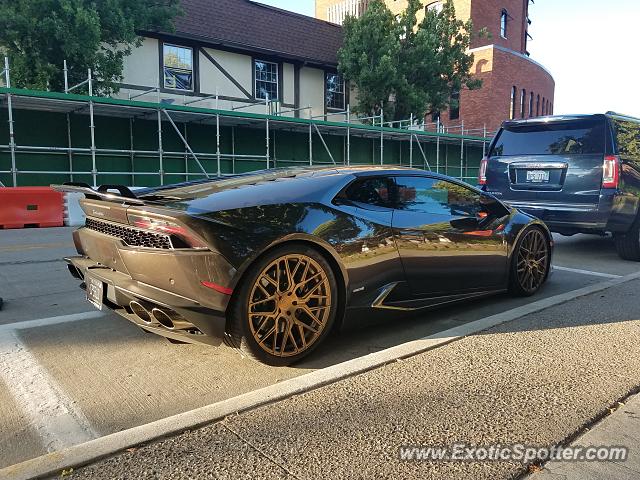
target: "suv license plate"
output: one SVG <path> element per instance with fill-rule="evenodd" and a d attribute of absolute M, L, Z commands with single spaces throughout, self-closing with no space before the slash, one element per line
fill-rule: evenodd
<path fill-rule="evenodd" d="M 103 282 L 99 280 L 88 275 L 87 274 L 85 278 L 86 286 L 86 297 L 89 302 L 95 306 L 98 310 L 102 310 L 103 306 L 103 298 L 104 286 Z"/>
<path fill-rule="evenodd" d="M 549 171 L 543 170 L 527 170 L 526 181 L 529 183 L 544 183 L 549 182 L 550 176 Z"/>

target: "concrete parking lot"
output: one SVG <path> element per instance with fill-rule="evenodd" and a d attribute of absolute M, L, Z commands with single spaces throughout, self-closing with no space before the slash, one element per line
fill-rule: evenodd
<path fill-rule="evenodd" d="M 420 316 L 358 326 L 333 338 L 307 360 L 291 368 L 274 369 L 245 359 L 233 350 L 194 345 L 176 345 L 144 332 L 113 314 L 96 312 L 85 301 L 77 281 L 70 276 L 61 258 L 74 253 L 69 227 L 57 229 L 0 231 L 0 296 L 6 301 L 0 319 L 0 468 L 72 445 L 240 395 L 311 371 L 417 339 L 526 304 L 531 299 L 516 299 L 503 295 L 430 312 Z M 569 238 L 556 237 L 555 271 L 547 286 L 534 299 L 554 296 L 639 271 L 640 265 L 620 260 L 610 238 L 577 236 Z"/>

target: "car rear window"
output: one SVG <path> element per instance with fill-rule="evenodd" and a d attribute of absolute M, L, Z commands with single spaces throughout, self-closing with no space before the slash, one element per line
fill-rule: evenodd
<path fill-rule="evenodd" d="M 509 126 L 502 129 L 489 155 L 493 156 L 538 155 L 600 154 L 605 152 L 605 118 L 595 118 L 575 121 L 555 121 L 530 125 Z"/>

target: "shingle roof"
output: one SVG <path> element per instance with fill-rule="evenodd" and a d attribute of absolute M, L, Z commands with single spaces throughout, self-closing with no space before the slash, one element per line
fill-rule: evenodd
<path fill-rule="evenodd" d="M 214 44 L 218 44 L 281 56 L 288 58 L 322 64 L 337 64 L 337 51 L 342 46 L 343 35 L 341 27 L 325 21 L 283 10 L 248 0 L 182 0 L 184 15 L 176 19 L 174 36 L 188 38 Z"/>

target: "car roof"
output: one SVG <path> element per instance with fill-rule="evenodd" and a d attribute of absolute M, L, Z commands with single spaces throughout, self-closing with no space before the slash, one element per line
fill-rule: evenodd
<path fill-rule="evenodd" d="M 427 175 L 434 178 L 458 182 L 462 182 L 455 178 L 428 170 L 420 169 L 412 167 L 384 165 L 379 166 L 365 165 L 359 166 L 347 166 L 325 167 L 314 167 L 314 176 L 329 175 L 335 174 L 342 175 L 350 175 L 358 177 L 394 175 L 415 176 L 423 176 Z"/>
<path fill-rule="evenodd" d="M 374 165 L 359 165 L 355 166 L 334 166 L 302 167 L 286 168 L 282 169 L 282 176 L 294 178 L 296 177 L 323 176 L 333 175 L 358 177 L 377 176 L 394 175 L 423 176 L 427 175 L 434 178 L 459 182 L 461 181 L 443 174 L 427 170 L 412 167 L 385 165 L 376 166 Z M 253 173 L 260 175 L 278 175 L 280 169 L 273 169 Z"/>
<path fill-rule="evenodd" d="M 429 176 L 443 180 L 448 180 L 459 183 L 460 181 L 437 173 L 419 169 L 400 166 L 374 166 L 370 165 L 348 166 L 313 166 L 273 169 L 256 171 L 217 178 L 202 179 L 195 181 L 144 189 L 136 192 L 139 197 L 170 191 L 173 196 L 189 196 L 195 193 L 203 194 L 209 190 L 208 194 L 230 190 L 234 190 L 267 185 L 271 188 L 281 189 L 286 185 L 291 185 L 291 181 L 313 178 L 323 178 L 329 181 L 331 176 L 338 184 L 344 185 L 345 177 L 354 178 L 387 175 Z"/>
<path fill-rule="evenodd" d="M 621 114 L 610 111 L 604 114 L 597 113 L 595 114 L 579 114 L 557 115 L 544 116 L 527 119 L 516 119 L 504 121 L 502 127 L 509 127 L 531 125 L 541 124 L 553 122 L 558 122 L 576 120 L 608 117 L 613 118 L 622 118 L 637 122 L 640 122 L 640 118 L 633 117 L 628 115 Z"/>
<path fill-rule="evenodd" d="M 354 176 L 359 177 L 373 176 L 390 175 L 417 176 L 427 176 L 440 179 L 459 182 L 461 180 L 442 174 L 427 170 L 405 167 L 378 167 L 380 168 L 369 169 L 355 172 L 351 172 Z"/>
<path fill-rule="evenodd" d="M 314 177 L 333 175 L 353 175 L 357 176 L 366 175 L 376 175 L 403 172 L 412 172 L 419 173 L 425 171 L 413 168 L 400 166 L 356 165 L 352 166 L 336 165 L 334 166 L 316 166 L 294 167 L 287 167 L 255 171 L 237 175 L 240 177 L 254 177 L 258 180 L 269 180 L 277 178 Z"/>

